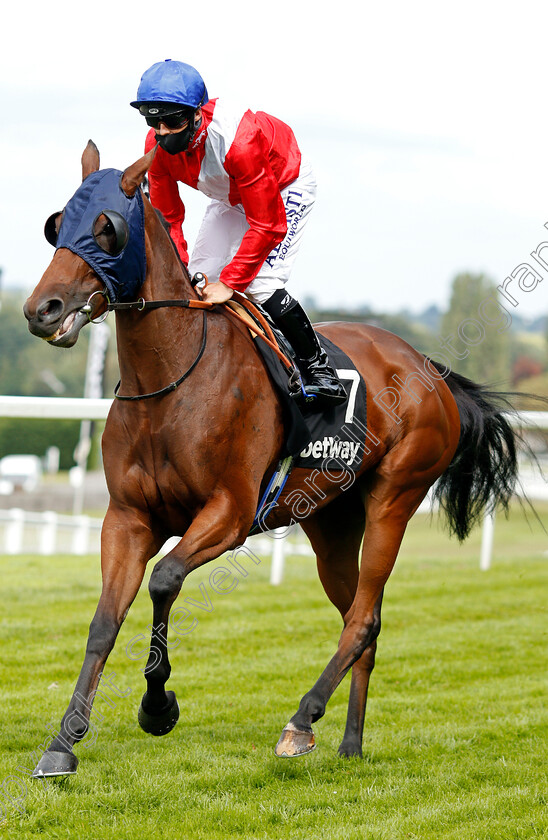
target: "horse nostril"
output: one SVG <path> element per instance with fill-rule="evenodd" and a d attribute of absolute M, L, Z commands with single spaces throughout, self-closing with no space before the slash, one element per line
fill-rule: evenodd
<path fill-rule="evenodd" d="M 36 313 L 38 318 L 43 322 L 51 323 L 57 320 L 63 312 L 64 306 L 63 302 L 59 299 L 54 298 L 45 302 L 38 307 Z"/>

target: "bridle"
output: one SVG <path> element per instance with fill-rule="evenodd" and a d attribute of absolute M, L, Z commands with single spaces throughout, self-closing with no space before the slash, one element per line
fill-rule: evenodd
<path fill-rule="evenodd" d="M 202 310 L 203 316 L 202 339 L 197 355 L 187 370 L 176 380 L 161 389 L 142 395 L 120 395 L 118 392 L 121 385 L 120 380 L 114 390 L 115 399 L 122 401 L 137 401 L 163 396 L 177 389 L 192 373 L 204 354 L 207 341 L 207 311 L 215 309 L 218 305 L 199 299 L 146 300 L 142 297 L 135 301 L 125 302 L 110 302 L 106 290 L 96 290 L 89 297 L 86 303 L 79 311 L 86 315 L 91 324 L 102 323 L 111 311 L 123 311 L 132 310 L 141 312 L 168 307 L 175 307 Z M 279 358 L 290 376 L 294 370 L 294 365 L 280 350 L 268 321 L 261 314 L 246 297 L 234 291 L 234 298 L 246 310 L 253 320 L 248 322 L 232 309 L 223 304 L 219 311 L 241 322 L 267 343 Z M 94 319 L 90 317 L 93 310 L 92 299 L 99 294 L 107 299 L 106 312 Z M 195 275 L 191 282 L 194 287 L 200 281 L 203 275 Z"/>

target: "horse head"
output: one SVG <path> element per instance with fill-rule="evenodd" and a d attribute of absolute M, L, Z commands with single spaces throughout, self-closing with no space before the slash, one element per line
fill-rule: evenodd
<path fill-rule="evenodd" d="M 81 329 L 89 321 L 105 312 L 109 301 L 131 300 L 145 280 L 146 269 L 144 207 L 140 186 L 154 156 L 155 148 L 123 172 L 111 169 L 99 170 L 99 151 L 91 139 L 82 155 L 82 184 L 61 212 L 55 213 L 47 220 L 44 232 L 49 242 L 56 247 L 54 257 L 34 291 L 23 306 L 30 332 L 58 347 L 71 347 L 76 343 Z"/>

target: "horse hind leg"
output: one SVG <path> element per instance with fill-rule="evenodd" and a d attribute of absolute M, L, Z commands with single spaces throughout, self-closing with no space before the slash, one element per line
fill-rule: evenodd
<path fill-rule="evenodd" d="M 377 638 L 364 651 L 360 657 L 352 666 L 352 674 L 348 705 L 348 710 L 344 736 L 338 750 L 339 754 L 344 757 L 362 757 L 362 742 L 368 692 L 371 674 L 374 668 L 377 646 Z M 381 606 L 383 593 L 382 592 L 375 606 L 374 619 L 380 629 Z"/>
<path fill-rule="evenodd" d="M 358 581 L 358 557 L 365 524 L 364 508 L 358 489 L 352 493 L 339 497 L 320 512 L 307 519 L 302 526 L 306 532 L 316 553 L 319 576 L 327 596 L 339 611 L 344 621 L 354 599 Z M 344 737 L 339 749 L 340 754 L 346 756 L 361 755 L 366 702 L 370 676 L 374 666 L 376 645 L 376 640 L 353 665 L 347 717 Z M 290 757 L 311 751 L 316 746 L 312 731 L 297 732 L 290 724 L 284 731 L 276 748 L 276 754 L 282 757 Z M 381 596 L 378 605 L 378 612 L 380 617 Z"/>
<path fill-rule="evenodd" d="M 276 754 L 280 756 L 301 754 L 314 748 L 312 724 L 323 716 L 328 701 L 348 671 L 367 652 L 360 680 L 358 665 L 351 702 L 348 737 L 341 746 L 344 754 L 358 754 L 358 733 L 361 723 L 356 714 L 365 708 L 365 691 L 373 661 L 374 643 L 380 631 L 380 603 L 384 587 L 392 570 L 409 519 L 425 496 L 428 484 L 409 488 L 391 480 L 389 470 L 376 476 L 365 503 L 366 521 L 362 558 L 355 595 L 350 609 L 345 616 L 345 625 L 339 641 L 338 649 L 311 690 L 303 696 L 297 712 L 286 727 L 276 748 Z M 309 748 L 300 748 L 305 733 L 308 733 Z M 293 742 L 297 748 L 292 751 Z"/>

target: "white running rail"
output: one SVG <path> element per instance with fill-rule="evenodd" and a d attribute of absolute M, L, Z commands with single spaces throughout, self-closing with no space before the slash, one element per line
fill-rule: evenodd
<path fill-rule="evenodd" d="M 80 555 L 98 552 L 102 520 L 83 516 L 61 516 L 54 512 L 30 513 L 17 509 L 0 512 L 0 528 L 3 532 L 3 543 L 0 538 L 0 553 L 10 554 L 29 553 L 49 554 L 66 552 Z M 105 398 L 96 399 L 80 398 L 0 396 L 0 417 L 95 420 L 106 418 L 113 400 Z M 271 556 L 271 583 L 279 584 L 283 577 L 284 559 L 286 552 L 312 554 L 312 550 L 303 539 L 287 541 L 282 535 L 283 528 L 276 539 L 276 532 L 269 536 L 251 538 L 249 545 L 259 553 L 265 553 Z M 520 474 L 523 489 L 530 500 L 548 500 L 548 482 L 537 473 L 524 469 Z M 494 542 L 495 517 L 487 515 L 484 519 L 480 557 L 480 569 L 485 570 L 490 568 Z M 528 411 L 511 418 L 514 428 L 548 430 L 548 412 Z M 426 499 L 418 512 L 423 512 L 431 509 Z"/>

